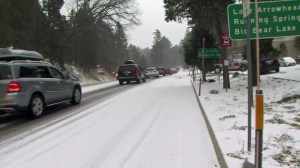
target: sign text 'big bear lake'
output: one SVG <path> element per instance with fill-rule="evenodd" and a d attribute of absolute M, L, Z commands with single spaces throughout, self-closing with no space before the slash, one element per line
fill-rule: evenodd
<path fill-rule="evenodd" d="M 258 20 L 259 26 L 258 32 L 260 38 L 271 38 L 285 36 L 296 36 L 300 35 L 300 1 L 277 1 L 275 2 L 262 2 L 258 3 L 258 8 L 257 10 L 259 18 Z M 246 21 L 243 17 L 243 13 L 242 4 L 233 4 L 228 6 L 227 13 L 228 13 L 229 33 L 231 39 L 246 39 L 246 35 L 247 31 L 246 26 Z M 251 38 L 254 39 L 256 36 L 256 30 L 255 23 L 256 25 L 255 16 L 255 3 L 250 3 L 250 13 L 249 17 Z"/>

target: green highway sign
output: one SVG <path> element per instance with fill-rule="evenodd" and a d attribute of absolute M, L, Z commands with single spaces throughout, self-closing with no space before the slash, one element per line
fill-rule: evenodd
<path fill-rule="evenodd" d="M 220 58 L 221 55 L 220 48 L 205 48 L 204 51 L 204 58 Z M 198 58 L 202 58 L 203 52 L 202 54 L 202 49 L 199 49 L 198 52 Z"/>
<path fill-rule="evenodd" d="M 259 34 L 259 38 L 271 38 L 285 36 L 300 36 L 300 0 L 296 0 L 294 1 L 282 1 L 260 2 L 258 4 L 258 11 L 259 20 L 258 18 L 259 28 L 258 30 Z M 246 39 L 246 35 L 247 31 L 246 26 L 246 22 L 243 16 L 243 4 L 230 4 L 227 8 L 229 31 L 230 38 L 234 40 L 239 40 Z M 256 25 L 255 12 L 255 3 L 251 3 L 250 6 L 250 33 L 251 39 L 256 38 L 256 30 L 255 23 Z"/>

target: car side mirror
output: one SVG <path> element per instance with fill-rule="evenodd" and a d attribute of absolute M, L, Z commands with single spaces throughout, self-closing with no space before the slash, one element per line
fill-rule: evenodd
<path fill-rule="evenodd" d="M 71 79 L 71 75 L 69 73 L 65 72 L 64 73 L 65 79 Z"/>

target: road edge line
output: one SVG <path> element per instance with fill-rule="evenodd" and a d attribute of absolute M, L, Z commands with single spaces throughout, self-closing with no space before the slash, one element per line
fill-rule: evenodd
<path fill-rule="evenodd" d="M 206 125 L 208 129 L 211 140 L 212 140 L 216 155 L 221 168 L 228 168 L 227 164 L 223 156 L 223 154 L 220 147 L 218 142 L 216 138 L 210 123 L 206 114 L 203 107 L 197 94 L 197 92 L 192 81 L 190 81 L 192 85 L 194 92 L 196 96 L 197 101 L 200 108 L 201 113 L 204 118 Z"/>

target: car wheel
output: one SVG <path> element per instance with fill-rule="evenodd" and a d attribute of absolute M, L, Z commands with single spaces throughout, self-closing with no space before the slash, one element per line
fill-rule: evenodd
<path fill-rule="evenodd" d="M 143 81 L 144 82 L 146 82 L 146 78 L 144 76 Z"/>
<path fill-rule="evenodd" d="M 242 72 L 247 70 L 247 65 L 244 65 L 244 64 L 240 66 L 240 69 Z"/>
<path fill-rule="evenodd" d="M 221 67 L 219 66 L 215 66 L 214 73 L 221 73 L 222 71 Z"/>
<path fill-rule="evenodd" d="M 278 72 L 279 72 L 279 68 L 276 68 L 275 71 Z"/>
<path fill-rule="evenodd" d="M 121 80 L 119 80 L 119 85 L 123 85 L 123 81 Z"/>
<path fill-rule="evenodd" d="M 141 82 L 140 78 L 137 78 L 136 82 L 137 80 L 137 84 L 139 84 Z"/>
<path fill-rule="evenodd" d="M 43 100 L 42 96 L 41 96 L 37 94 L 33 95 L 30 101 L 30 102 L 28 110 L 29 117 L 34 119 L 37 118 L 41 117 L 44 112 L 45 106 L 44 100 Z"/>
<path fill-rule="evenodd" d="M 75 87 L 73 93 L 72 97 L 71 102 L 72 105 L 76 105 L 80 104 L 82 95 L 81 91 L 79 87 Z"/>

